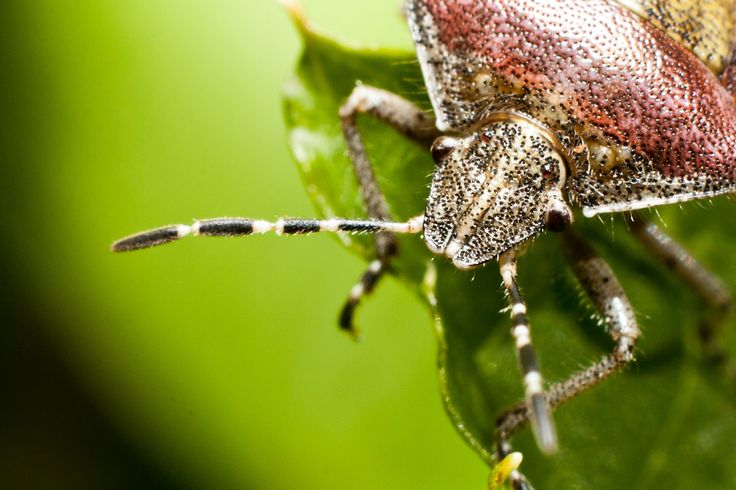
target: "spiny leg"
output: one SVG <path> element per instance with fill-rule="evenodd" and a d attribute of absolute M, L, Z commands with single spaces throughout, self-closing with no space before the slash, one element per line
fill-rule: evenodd
<path fill-rule="evenodd" d="M 123 252 L 147 248 L 171 242 L 189 235 L 198 236 L 212 236 L 235 237 L 272 232 L 279 234 L 308 234 L 318 232 L 384 233 L 403 233 L 414 234 L 422 231 L 423 216 L 417 216 L 405 222 L 395 222 L 371 220 L 332 219 L 322 220 L 285 218 L 273 222 L 243 218 L 218 218 L 195 221 L 192 225 L 170 225 L 128 236 L 113 243 L 111 249 L 115 252 Z"/>
<path fill-rule="evenodd" d="M 527 309 L 517 284 L 516 256 L 514 252 L 507 252 L 500 257 L 500 267 L 504 285 L 508 298 L 512 321 L 512 333 L 515 343 L 518 361 L 522 372 L 525 389 L 525 405 L 530 416 L 533 432 L 538 445 L 544 452 L 551 453 L 557 450 L 557 439 L 554 425 L 547 402 L 544 395 L 543 381 L 532 345 L 530 327 L 526 313 Z M 501 429 L 499 432 L 502 440 L 507 439 L 509 435 Z"/>
<path fill-rule="evenodd" d="M 613 352 L 588 368 L 574 374 L 565 381 L 552 385 L 545 395 L 549 406 L 553 409 L 599 383 L 611 375 L 619 371 L 632 361 L 635 342 L 640 333 L 632 307 L 621 285 L 608 264 L 595 252 L 591 246 L 575 233 L 569 230 L 563 236 L 566 258 L 580 284 L 602 316 L 603 321 L 607 324 L 611 336 L 616 343 Z M 506 412 L 499 418 L 497 429 L 502 440 L 506 439 L 521 428 L 533 414 L 526 405 L 519 404 Z"/>
<path fill-rule="evenodd" d="M 717 343 L 718 333 L 733 306 L 732 296 L 723 282 L 699 263 L 679 244 L 657 226 L 635 213 L 629 222 L 632 233 L 656 258 L 677 275 L 696 292 L 709 308 L 709 312 L 704 317 L 700 323 L 698 333 L 706 355 L 715 360 L 721 360 L 723 355 Z"/>
<path fill-rule="evenodd" d="M 362 196 L 369 216 L 373 219 L 385 221 L 390 220 L 388 205 L 379 187 L 357 125 L 357 115 L 361 113 L 368 114 L 386 123 L 402 134 L 428 148 L 432 142 L 440 133 L 436 130 L 434 118 L 400 96 L 371 86 L 359 85 L 353 91 L 339 112 L 342 123 L 343 134 L 347 145 L 350 158 L 353 163 Z M 355 335 L 353 323 L 354 310 L 364 296 L 371 292 L 380 278 L 387 269 L 391 257 L 397 254 L 397 245 L 394 235 L 390 232 L 381 232 L 376 235 L 376 260 L 371 263 L 352 290 L 340 314 L 339 323 L 341 328 Z"/>

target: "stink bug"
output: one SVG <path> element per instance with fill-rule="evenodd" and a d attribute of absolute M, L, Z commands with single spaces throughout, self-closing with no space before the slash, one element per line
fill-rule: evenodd
<path fill-rule="evenodd" d="M 512 329 L 525 386 L 525 401 L 502 414 L 498 423 L 498 457 L 510 452 L 509 438 L 529 421 L 540 449 L 552 453 L 558 441 L 550 411 L 631 363 L 639 330 L 632 307 L 613 271 L 585 240 L 572 230 L 573 209 L 581 209 L 586 218 L 602 213 L 624 212 L 730 193 L 736 189 L 736 112 L 732 92 L 736 75 L 731 51 L 732 23 L 722 12 L 731 12 L 731 2 L 701 2 L 711 8 L 703 9 L 654 1 L 568 0 L 517 1 L 407 0 L 405 10 L 434 114 L 428 114 L 398 95 L 365 85 L 357 86 L 339 111 L 343 132 L 370 219 L 283 219 L 273 222 L 240 218 L 220 218 L 164 227 L 130 236 L 113 244 L 113 251 L 135 250 L 173 241 L 186 235 L 237 236 L 274 231 L 283 234 L 302 234 L 323 231 L 376 233 L 376 257 L 352 291 L 340 316 L 340 327 L 351 332 L 354 309 L 386 271 L 397 252 L 395 233 L 421 233 L 428 248 L 465 271 L 498 260 L 511 311 Z M 548 230 L 561 233 L 571 269 L 607 324 L 615 345 L 612 354 L 546 390 L 532 345 L 526 305 L 517 284 L 517 259 L 533 238 Z M 428 149 L 436 165 L 424 213 L 404 222 L 392 222 L 355 121 L 359 113 L 372 115 Z M 726 288 L 657 227 L 636 214 L 630 214 L 630 230 L 646 247 L 667 263 L 715 309 L 724 314 L 732 302 Z M 525 486 L 523 476 L 514 474 L 515 484 Z"/>

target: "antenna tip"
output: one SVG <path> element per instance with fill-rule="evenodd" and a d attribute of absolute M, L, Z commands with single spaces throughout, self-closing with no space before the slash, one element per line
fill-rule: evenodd
<path fill-rule="evenodd" d="M 172 225 L 146 231 L 129 236 L 114 242 L 111 246 L 111 252 L 126 252 L 156 246 L 176 240 L 190 233 L 191 228 L 183 225 Z"/>

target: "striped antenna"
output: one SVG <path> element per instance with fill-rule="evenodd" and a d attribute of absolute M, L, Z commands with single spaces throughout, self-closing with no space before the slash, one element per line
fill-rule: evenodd
<path fill-rule="evenodd" d="M 307 234 L 321 232 L 373 233 L 384 232 L 411 234 L 421 232 L 424 218 L 420 215 L 405 222 L 392 222 L 371 220 L 331 219 L 324 220 L 287 218 L 272 222 L 242 218 L 219 218 L 195 221 L 192 225 L 171 225 L 138 233 L 119 240 L 112 244 L 111 251 L 122 252 L 147 248 L 171 242 L 189 235 L 198 236 L 221 236 L 232 237 L 273 232 L 280 234 Z"/>

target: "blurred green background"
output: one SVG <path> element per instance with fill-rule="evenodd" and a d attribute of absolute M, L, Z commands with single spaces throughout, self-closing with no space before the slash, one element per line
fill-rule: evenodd
<path fill-rule="evenodd" d="M 393 278 L 385 281 L 357 317 L 365 338 L 357 345 L 336 330 L 337 310 L 365 265 L 328 236 L 278 238 L 270 235 L 237 240 L 193 239 L 136 254 L 114 255 L 108 252 L 110 241 L 137 230 L 204 217 L 239 215 L 264 218 L 314 215 L 287 151 L 280 99 L 281 85 L 289 78 L 300 51 L 299 38 L 282 9 L 271 0 L 213 0 L 208 2 L 119 0 L 73 1 L 5 1 L 0 16 L 2 71 L 1 111 L 3 241 L 0 358 L 5 384 L 0 419 L 0 488 L 192 488 L 255 489 L 482 488 L 487 469 L 459 438 L 445 416 L 437 391 L 434 336 L 429 315 Z M 309 16 L 324 29 L 346 39 L 391 46 L 410 47 L 398 0 L 354 2 L 303 0 Z"/>

